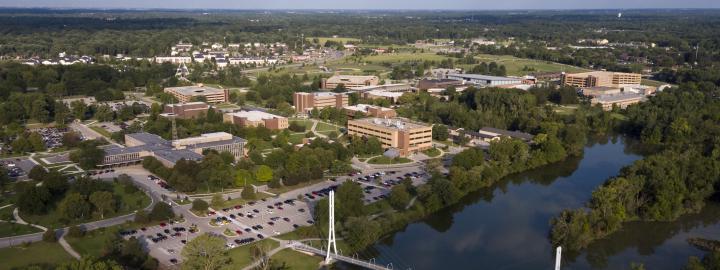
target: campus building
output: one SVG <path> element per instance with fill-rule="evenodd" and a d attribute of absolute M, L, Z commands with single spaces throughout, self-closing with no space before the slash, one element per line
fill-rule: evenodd
<path fill-rule="evenodd" d="M 624 110 L 627 106 L 644 101 L 647 99 L 645 94 L 637 93 L 628 93 L 630 92 L 613 95 L 607 95 L 596 97 L 590 100 L 592 105 L 600 104 L 604 110 L 612 110 L 613 106 L 616 106 Z"/>
<path fill-rule="evenodd" d="M 293 104 L 297 113 L 306 113 L 310 111 L 315 108 L 319 110 L 328 107 L 342 108 L 349 105 L 349 98 L 346 94 L 327 92 L 316 92 L 312 93 L 302 92 L 297 92 L 293 94 Z"/>
<path fill-rule="evenodd" d="M 354 92 L 362 93 L 372 91 L 396 92 L 408 92 L 413 91 L 413 87 L 408 84 L 385 84 L 383 85 L 376 85 L 356 87 L 349 88 L 349 91 Z"/>
<path fill-rule="evenodd" d="M 504 77 L 494 76 L 475 74 L 448 74 L 446 79 L 458 80 L 462 81 L 482 87 L 490 87 L 503 85 L 507 85 L 522 84 L 524 80 L 521 78 Z"/>
<path fill-rule="evenodd" d="M 169 104 L 164 106 L 162 117 L 176 117 L 182 119 L 190 119 L 198 117 L 201 115 L 206 114 L 210 106 L 203 102 L 191 102 L 187 103 Z"/>
<path fill-rule="evenodd" d="M 577 73 L 571 74 L 563 73 L 561 79 L 562 85 L 577 87 L 621 87 L 631 85 L 641 85 L 641 74 L 631 73 L 612 72 L 600 71 L 594 71 L 592 72 Z"/>
<path fill-rule="evenodd" d="M 203 158 L 203 151 L 211 149 L 221 152 L 230 152 L 236 159 L 244 156 L 244 148 L 246 141 L 243 139 L 224 132 L 202 134 L 201 136 L 177 140 L 172 142 L 164 139 L 158 135 L 142 132 L 141 133 L 125 134 L 126 147 L 122 147 L 115 145 L 104 148 L 105 156 L 101 165 L 102 167 L 113 166 L 122 166 L 140 163 L 143 158 L 150 156 L 154 157 L 164 165 L 168 167 L 173 167 L 180 159 L 199 161 Z"/>
<path fill-rule="evenodd" d="M 210 104 L 221 103 L 229 101 L 229 90 L 225 89 L 221 89 L 200 85 L 198 86 L 193 86 L 171 87 L 165 88 L 164 92 L 172 95 L 177 98 L 179 102 L 184 103 L 193 101 L 193 98 L 197 98 L 204 97 L 206 102 Z"/>
<path fill-rule="evenodd" d="M 452 86 L 460 86 L 464 85 L 464 82 L 460 80 L 446 79 L 424 79 L 419 82 L 418 83 L 417 88 L 423 90 L 433 89 L 440 88 L 444 89 L 449 87 Z"/>
<path fill-rule="evenodd" d="M 393 118 L 397 116 L 396 110 L 379 106 L 364 104 L 356 104 L 358 105 L 344 107 L 345 112 L 349 118 L 353 118 L 360 113 L 366 116 L 374 117 L 379 118 Z"/>
<path fill-rule="evenodd" d="M 397 149 L 402 156 L 412 153 L 428 149 L 432 147 L 432 126 L 414 122 L 401 118 L 390 118 L 386 119 L 376 118 L 364 118 L 360 119 L 349 120 L 347 124 L 349 135 L 369 137 L 375 137 L 382 143 L 383 147 Z"/>
<path fill-rule="evenodd" d="M 377 85 L 380 81 L 379 77 L 375 76 L 366 76 L 344 75 L 336 75 L 326 79 L 321 80 L 321 88 L 326 89 L 333 89 L 342 84 L 346 88 L 350 88 L 366 86 L 370 86 Z"/>
<path fill-rule="evenodd" d="M 227 113 L 223 115 L 223 120 L 227 123 L 231 123 L 237 125 L 241 127 L 254 127 L 263 126 L 269 129 L 274 130 L 278 130 L 287 129 L 289 125 L 288 118 L 260 111 L 241 111 L 239 112 Z"/>

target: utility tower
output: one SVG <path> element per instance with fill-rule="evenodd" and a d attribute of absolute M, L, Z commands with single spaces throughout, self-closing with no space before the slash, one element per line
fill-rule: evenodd
<path fill-rule="evenodd" d="M 329 225 L 328 246 L 325 260 L 325 264 L 329 264 L 331 261 L 331 256 L 330 249 L 332 248 L 337 256 L 336 238 L 335 235 L 335 230 L 334 199 L 334 191 L 331 190 L 329 194 Z"/>

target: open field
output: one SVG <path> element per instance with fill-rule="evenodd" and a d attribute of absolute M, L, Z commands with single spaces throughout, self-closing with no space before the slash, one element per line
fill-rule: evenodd
<path fill-rule="evenodd" d="M 102 249 L 107 241 L 116 237 L 118 233 L 117 229 L 128 227 L 125 225 L 120 225 L 100 229 L 87 232 L 83 237 L 78 238 L 66 237 L 67 242 L 72 246 L 74 250 L 81 254 L 84 257 L 88 256 L 99 257 L 101 256 Z"/>
<path fill-rule="evenodd" d="M 346 74 L 373 74 L 377 73 L 381 74 L 391 71 L 390 67 L 383 66 L 381 63 L 389 63 L 393 64 L 402 63 L 406 61 L 432 61 L 439 62 L 446 59 L 452 59 L 449 57 L 430 52 L 420 53 L 414 53 L 405 51 L 403 52 L 368 56 L 362 59 L 363 63 L 358 63 L 350 62 L 345 59 L 332 61 L 324 64 L 333 70 Z M 519 58 L 507 55 L 491 55 L 483 54 L 475 57 L 480 62 L 497 62 L 498 64 L 505 65 L 508 75 L 515 76 L 520 76 L 535 72 L 580 72 L 588 70 L 582 68 L 553 62 L 538 60 Z M 288 70 L 288 72 L 294 71 L 308 73 L 319 72 L 315 66 L 306 66 L 295 70 Z M 455 65 L 458 67 L 468 69 L 474 65 Z M 526 66 L 529 70 L 523 70 Z"/>
<path fill-rule="evenodd" d="M 252 253 L 252 248 L 259 245 L 262 245 L 266 246 L 267 252 L 279 246 L 279 243 L 272 240 L 266 239 L 251 244 L 245 245 L 232 249 L 228 251 L 228 255 L 232 258 L 231 264 L 227 265 L 222 269 L 232 270 L 241 269 L 253 262 Z"/>
<path fill-rule="evenodd" d="M 284 249 L 277 253 L 271 257 L 271 261 L 276 265 L 283 267 L 282 269 L 319 269 L 321 260 L 323 259 L 317 256 L 312 256 L 289 249 Z"/>
<path fill-rule="evenodd" d="M 31 265 L 46 265 L 50 266 L 73 260 L 71 256 L 65 252 L 61 246 L 57 243 L 37 242 L 26 247 L 22 245 L 14 247 L 4 248 L 0 249 L 0 258 L 2 258 L 0 265 L 0 270 L 20 268 Z"/>
<path fill-rule="evenodd" d="M 320 44 L 324 45 L 327 40 L 343 43 L 347 43 L 348 41 L 355 42 L 360 42 L 361 40 L 357 38 L 339 37 L 306 37 L 306 41 L 312 42 L 314 40 L 313 39 L 317 38 L 318 39 Z"/>
<path fill-rule="evenodd" d="M 31 226 L 13 223 L 5 222 L 0 222 L 0 237 L 7 237 L 21 235 L 30 234 L 34 233 L 41 232 L 41 230 Z"/>

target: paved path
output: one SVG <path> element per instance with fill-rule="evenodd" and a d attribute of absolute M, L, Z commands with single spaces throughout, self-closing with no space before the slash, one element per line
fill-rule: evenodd
<path fill-rule="evenodd" d="M 65 251 L 76 259 L 81 259 L 81 255 L 73 249 L 65 239 L 66 234 L 67 236 L 67 231 L 68 230 L 64 231 L 60 238 L 58 240 L 59 244 L 62 246 Z"/>
<path fill-rule="evenodd" d="M 19 216 L 19 212 L 18 208 L 15 208 L 13 211 L 13 216 L 15 220 L 16 223 L 24 225 L 28 225 L 39 229 L 43 231 L 45 231 L 48 229 L 44 227 L 39 225 L 34 224 L 30 224 L 25 221 Z"/>

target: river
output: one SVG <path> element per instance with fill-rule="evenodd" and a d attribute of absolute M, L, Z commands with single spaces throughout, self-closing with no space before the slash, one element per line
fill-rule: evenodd
<path fill-rule="evenodd" d="M 587 202 L 593 189 L 615 174 L 623 167 L 643 157 L 633 152 L 623 139 L 618 137 L 597 142 L 587 146 L 582 157 L 570 158 L 562 162 L 508 177 L 493 187 L 472 193 L 457 204 L 434 214 L 424 220 L 408 225 L 405 229 L 385 238 L 358 256 L 368 259 L 373 258 L 380 264 L 393 264 L 393 269 L 553 269 L 554 261 L 553 248 L 548 241 L 549 221 L 563 209 L 581 207 Z M 720 236 L 720 203 L 711 203 L 701 213 L 684 216 L 676 222 L 640 222 L 627 224 L 623 230 L 595 243 L 578 254 L 564 254 L 562 269 L 629 269 L 632 262 L 644 263 L 647 269 L 679 269 L 686 264 L 688 256 L 703 256 L 703 252 L 687 244 L 687 237 Z"/>

